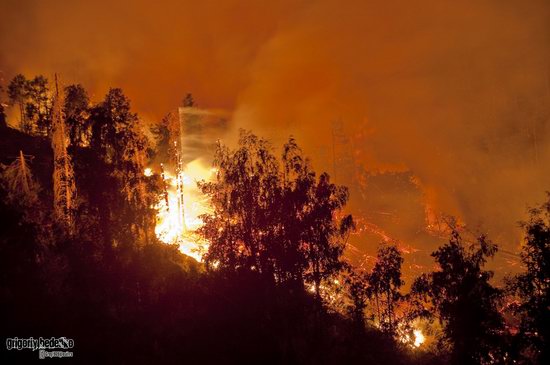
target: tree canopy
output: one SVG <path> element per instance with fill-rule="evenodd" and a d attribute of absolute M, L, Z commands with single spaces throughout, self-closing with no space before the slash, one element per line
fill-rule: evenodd
<path fill-rule="evenodd" d="M 445 341 L 441 342 L 442 346 L 448 345 L 450 349 L 450 361 L 454 364 L 473 364 L 497 362 L 502 361 L 504 355 L 502 346 L 503 319 L 498 309 L 501 298 L 501 291 L 491 285 L 489 281 L 494 274 L 490 271 L 484 270 L 484 266 L 489 258 L 493 257 L 497 250 L 497 246 L 489 241 L 483 236 L 479 237 L 476 242 L 470 245 L 465 244 L 458 230 L 453 228 L 449 242 L 436 250 L 432 255 L 439 266 L 439 270 L 423 275 L 417 279 L 413 285 L 413 291 L 426 295 L 430 298 L 437 315 L 444 327 Z"/>
<path fill-rule="evenodd" d="M 209 251 L 205 258 L 207 265 L 224 270 L 244 270 L 256 272 L 277 283 L 312 284 L 318 296 L 321 282 L 339 271 L 343 266 L 341 258 L 349 232 L 353 227 L 353 219 L 348 215 L 339 216 L 348 198 L 347 188 L 330 183 L 330 177 L 324 172 L 318 178 L 292 137 L 284 146 L 281 158 L 277 159 L 270 144 L 265 140 L 245 131 L 241 131 L 238 148 L 234 151 L 218 143 L 213 166 L 217 169 L 215 182 L 202 182 L 201 189 L 211 200 L 213 212 L 203 217 L 205 223 L 200 232 L 210 241 Z"/>

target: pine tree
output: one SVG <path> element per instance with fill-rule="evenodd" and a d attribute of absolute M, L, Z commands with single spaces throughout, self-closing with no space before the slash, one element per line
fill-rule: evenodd
<path fill-rule="evenodd" d="M 48 79 L 41 75 L 37 75 L 34 79 L 28 81 L 27 86 L 27 91 L 28 99 L 25 110 L 27 115 L 27 120 L 32 124 L 34 133 L 43 136 L 50 136 L 52 126 L 51 113 L 51 103 L 48 85 Z"/>
<path fill-rule="evenodd" d="M 25 202 L 25 204 L 30 206 L 38 200 L 37 193 L 37 187 L 33 180 L 32 175 L 27 163 L 25 156 L 21 150 L 17 159 L 12 162 L 9 166 L 5 167 L 2 176 L 7 188 L 8 193 L 8 197 L 11 201 L 18 202 Z"/>
<path fill-rule="evenodd" d="M 82 146 L 87 146 L 90 141 L 90 130 L 89 105 L 90 101 L 87 93 L 83 86 L 79 84 L 65 86 L 64 93 L 64 99 L 63 112 L 65 116 L 68 129 L 68 134 L 70 138 L 70 143 L 71 147 Z"/>
<path fill-rule="evenodd" d="M 142 127 L 136 114 L 131 111 L 129 99 L 124 95 L 122 89 L 109 89 L 104 101 L 92 109 L 91 117 L 93 122 L 92 126 L 91 145 L 92 150 L 105 169 L 105 180 L 114 179 L 114 186 L 105 187 L 101 193 L 98 202 L 103 229 L 109 230 L 115 218 L 122 227 L 117 231 L 129 231 L 133 236 L 133 241 L 146 242 L 150 240 L 154 231 L 154 216 L 152 207 L 155 202 L 155 194 L 146 189 L 146 177 L 144 173 L 147 158 L 148 142 L 142 131 Z"/>
<path fill-rule="evenodd" d="M 27 115 L 25 111 L 25 107 L 28 96 L 28 84 L 29 82 L 24 75 L 18 74 L 13 78 L 8 86 L 8 96 L 12 105 L 17 105 L 19 109 L 20 120 L 19 121 L 19 126 L 22 131 L 26 133 L 32 133 L 32 126 L 27 121 Z"/>
<path fill-rule="evenodd" d="M 19 106 L 20 122 L 20 129 L 27 134 L 36 134 L 46 136 L 51 132 L 51 105 L 47 78 L 41 75 L 36 76 L 32 79 L 27 79 L 23 74 L 17 74 L 11 81 L 8 87 L 8 94 L 11 104 Z"/>
<path fill-rule="evenodd" d="M 43 234 L 40 238 L 46 241 L 48 238 L 47 226 L 44 209 L 39 199 L 40 186 L 34 179 L 28 162 L 29 156 L 28 157 L 21 150 L 18 157 L 10 165 L 6 166 L 1 165 L 0 183 L 3 189 L 6 193 L 6 199 L 8 204 L 14 207 L 22 213 L 25 222 L 35 224 L 43 230 Z"/>
<path fill-rule="evenodd" d="M 118 167 L 114 172 L 114 176 L 121 182 L 121 190 L 130 210 L 135 218 L 135 222 L 132 225 L 132 229 L 143 242 L 148 242 L 152 235 L 154 228 L 152 209 L 154 202 L 153 194 L 146 189 L 146 176 L 144 175 L 147 159 L 147 140 L 143 133 L 139 121 L 136 121 L 127 131 L 123 136 L 124 142 L 121 156 L 122 160 Z"/>
<path fill-rule="evenodd" d="M 177 114 L 170 112 L 162 119 L 163 120 L 150 130 L 155 135 L 157 153 L 162 161 L 168 160 L 174 168 L 173 172 L 176 178 L 177 207 L 169 207 L 169 203 L 166 190 L 166 184 L 164 166 L 162 166 L 162 178 L 164 182 L 164 194 L 166 202 L 166 209 L 175 209 L 179 212 L 178 221 L 178 226 L 187 231 L 185 224 L 184 193 L 183 175 L 185 168 L 185 163 L 183 159 L 183 142 L 185 138 L 180 120 L 178 119 Z"/>
<path fill-rule="evenodd" d="M 63 102 L 57 89 L 57 78 L 56 80 L 56 92 L 52 112 L 52 133 L 51 144 L 53 152 L 54 166 L 53 170 L 54 214 L 57 220 L 65 225 L 69 232 L 72 232 L 74 227 L 74 213 L 76 206 L 76 188 L 73 168 L 70 156 L 67 152 L 67 137 L 64 117 L 62 109 Z"/>

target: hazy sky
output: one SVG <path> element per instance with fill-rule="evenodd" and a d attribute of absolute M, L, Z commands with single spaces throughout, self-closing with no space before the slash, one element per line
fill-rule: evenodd
<path fill-rule="evenodd" d="M 473 229 L 488 231 L 506 250 L 517 251 L 519 235 L 515 222 L 524 217 L 525 207 L 543 201 L 545 190 L 550 190 L 550 2 L 545 0 L 407 1 L 211 1 L 108 1 L 0 0 L 0 68 L 6 81 L 19 71 L 27 75 L 59 73 L 65 82 L 81 81 L 99 101 L 110 85 L 124 88 L 136 109 L 147 120 L 155 120 L 180 103 L 185 92 L 192 92 L 201 106 L 226 109 L 232 113 L 231 126 L 248 128 L 278 140 L 293 132 L 318 167 L 332 170 L 332 160 L 320 151 L 332 148 L 333 121 L 340 120 L 348 140 L 347 152 L 369 174 L 363 186 L 364 196 L 352 196 L 355 209 L 384 210 L 377 223 L 399 239 L 421 245 L 417 225 L 425 220 L 426 208 L 456 215 Z"/>

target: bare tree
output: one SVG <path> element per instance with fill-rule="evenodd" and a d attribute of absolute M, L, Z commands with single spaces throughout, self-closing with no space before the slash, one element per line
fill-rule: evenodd
<path fill-rule="evenodd" d="M 76 201 L 76 188 L 73 168 L 69 154 L 67 152 L 67 137 L 64 117 L 62 108 L 63 104 L 62 99 L 57 89 L 57 78 L 56 81 L 56 91 L 52 113 L 52 133 L 51 144 L 54 158 L 53 181 L 54 213 L 57 220 L 63 223 L 70 232 L 74 229 L 74 213 Z"/>

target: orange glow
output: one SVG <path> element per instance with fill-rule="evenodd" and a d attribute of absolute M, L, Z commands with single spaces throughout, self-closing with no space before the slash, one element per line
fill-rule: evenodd
<path fill-rule="evenodd" d="M 414 341 L 413 345 L 418 348 L 419 347 L 425 342 L 425 338 L 421 330 L 417 329 L 416 328 L 413 332 L 414 336 Z"/>
<path fill-rule="evenodd" d="M 168 198 L 161 197 L 156 207 L 158 211 L 155 232 L 161 242 L 172 244 L 178 244 L 181 252 L 195 259 L 200 262 L 208 247 L 208 242 L 196 234 L 196 230 L 201 227 L 203 223 L 199 216 L 210 211 L 209 201 L 200 191 L 197 185 L 198 181 L 211 179 L 215 170 L 212 169 L 199 160 L 194 160 L 188 164 L 179 176 L 175 176 L 167 172 L 164 173 L 164 177 Z M 180 192 L 178 186 L 182 187 Z"/>
<path fill-rule="evenodd" d="M 412 324 L 412 332 L 408 329 L 405 328 L 403 324 L 399 325 L 397 330 L 398 336 L 399 341 L 404 344 L 414 349 L 420 348 L 426 341 L 426 337 L 424 335 L 422 331 L 419 327 L 418 321 Z"/>

